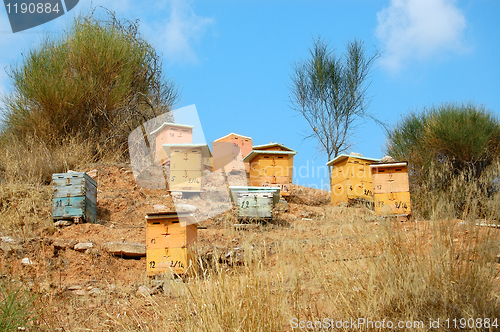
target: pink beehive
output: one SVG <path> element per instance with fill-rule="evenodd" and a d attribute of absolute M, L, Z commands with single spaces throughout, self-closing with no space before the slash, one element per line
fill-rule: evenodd
<path fill-rule="evenodd" d="M 167 156 L 164 149 L 162 148 L 163 144 L 181 144 L 192 143 L 192 134 L 193 126 L 165 122 L 158 128 L 149 134 L 154 137 L 155 147 L 155 162 L 160 163 L 167 158 Z"/>
<path fill-rule="evenodd" d="M 245 169 L 243 158 L 252 151 L 252 138 L 232 133 L 229 134 L 214 141 L 213 146 L 214 169 L 217 170 L 224 168 L 225 172 L 240 171 L 244 171 Z"/>

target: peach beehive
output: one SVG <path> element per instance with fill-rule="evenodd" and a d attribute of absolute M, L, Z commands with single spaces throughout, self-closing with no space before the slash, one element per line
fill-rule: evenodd
<path fill-rule="evenodd" d="M 390 163 L 372 164 L 370 167 L 373 180 L 374 193 L 375 211 L 377 215 L 384 216 L 394 216 L 406 219 L 411 213 L 411 206 L 409 189 L 408 170 L 408 166 L 407 162 L 398 162 L 396 163 Z"/>
<path fill-rule="evenodd" d="M 222 169 L 227 173 L 235 171 L 244 171 L 245 169 L 243 158 L 252 151 L 252 138 L 233 133 L 231 133 L 214 141 L 213 146 L 213 156 L 214 168 L 216 171 Z"/>
<path fill-rule="evenodd" d="M 157 129 L 150 133 L 150 136 L 154 137 L 155 151 L 155 162 L 160 163 L 167 157 L 163 148 L 162 149 L 163 144 L 179 144 L 192 143 L 192 134 L 193 126 L 165 122 Z"/>

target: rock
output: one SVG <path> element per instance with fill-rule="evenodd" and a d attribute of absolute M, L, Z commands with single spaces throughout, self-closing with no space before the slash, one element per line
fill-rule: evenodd
<path fill-rule="evenodd" d="M 79 289 L 81 290 L 78 290 L 74 291 L 74 294 L 79 296 L 83 296 L 87 294 L 86 293 L 85 290 Z"/>
<path fill-rule="evenodd" d="M 91 249 L 94 247 L 93 243 L 89 242 L 83 242 L 76 244 L 73 249 L 77 251 L 85 252 L 86 250 Z"/>
<path fill-rule="evenodd" d="M 15 254 L 18 256 L 22 256 L 26 254 L 26 250 L 25 249 L 22 245 L 18 244 L 14 244 L 9 242 L 1 242 L 0 245 L 0 250 L 1 250 L 8 256 Z"/>
<path fill-rule="evenodd" d="M 65 250 L 69 248 L 69 242 L 65 240 L 55 240 L 53 243 L 54 249 L 61 250 Z"/>
<path fill-rule="evenodd" d="M 169 209 L 164 205 L 156 204 L 152 206 L 155 211 L 161 211 L 161 212 L 165 211 L 169 211 Z"/>
<path fill-rule="evenodd" d="M 61 227 L 65 227 L 73 225 L 73 220 L 59 220 L 53 224 L 55 225 L 53 226 Z"/>
<path fill-rule="evenodd" d="M 117 256 L 124 257 L 146 257 L 146 245 L 139 243 L 117 242 L 107 242 L 102 245 L 103 249 Z"/>
<path fill-rule="evenodd" d="M 280 199 L 278 203 L 275 206 L 276 211 L 285 212 L 287 212 L 289 208 L 288 209 L 288 204 L 285 200 L 281 199 Z"/>
<path fill-rule="evenodd" d="M 96 179 L 97 181 L 98 171 L 97 169 L 94 169 L 88 172 L 86 172 L 88 176 L 92 177 L 95 181 Z"/>
<path fill-rule="evenodd" d="M 85 250 L 85 254 L 91 255 L 95 257 L 100 256 L 100 251 L 96 248 L 92 248 Z"/>
<path fill-rule="evenodd" d="M 179 212 L 195 213 L 197 209 L 196 206 L 195 206 L 188 204 L 184 204 L 180 203 L 182 204 L 175 204 L 176 211 Z"/>
<path fill-rule="evenodd" d="M 142 296 L 146 297 L 152 295 L 154 291 L 154 290 L 148 287 L 143 285 L 144 286 L 140 286 L 137 291 L 136 294 L 137 297 Z"/>
<path fill-rule="evenodd" d="M 8 236 L 4 236 L 6 237 L 0 237 L 1 242 L 6 243 L 15 244 L 18 242 L 12 238 Z"/>
<path fill-rule="evenodd" d="M 394 161 L 394 159 L 390 156 L 384 156 L 381 160 L 380 162 L 383 163 L 393 163 Z"/>
<path fill-rule="evenodd" d="M 26 257 L 21 260 L 21 264 L 28 266 L 29 265 L 33 265 L 33 262 L 27 257 Z"/>
<path fill-rule="evenodd" d="M 77 290 L 81 290 L 83 288 L 79 285 L 71 285 L 66 288 L 71 291 Z"/>
<path fill-rule="evenodd" d="M 89 290 L 88 294 L 95 297 L 103 294 L 103 290 L 102 290 L 98 288 L 91 288 L 93 289 Z"/>

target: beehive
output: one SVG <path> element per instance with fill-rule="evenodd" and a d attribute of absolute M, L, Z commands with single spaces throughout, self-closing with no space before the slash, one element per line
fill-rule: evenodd
<path fill-rule="evenodd" d="M 196 260 L 190 249 L 197 239 L 197 221 L 192 214 L 172 212 L 163 212 L 161 213 L 148 213 L 146 216 L 146 245 L 147 267 L 147 275 L 152 276 L 163 273 L 168 273 L 185 274 L 196 267 Z"/>
<path fill-rule="evenodd" d="M 373 179 L 374 193 L 375 211 L 377 215 L 384 216 L 393 216 L 407 218 L 411 213 L 411 205 L 409 189 L 408 170 L 408 166 L 407 162 L 400 162 L 396 163 L 390 163 L 374 164 L 370 166 L 371 172 Z"/>
<path fill-rule="evenodd" d="M 53 196 L 52 205 L 52 216 L 53 220 L 72 220 L 79 221 L 79 220 L 96 223 L 97 219 L 97 182 L 84 172 L 74 172 L 70 173 L 57 173 L 52 175 Z"/>
<path fill-rule="evenodd" d="M 165 122 L 157 129 L 150 133 L 150 136 L 154 138 L 155 150 L 155 162 L 159 163 L 167 157 L 163 148 L 163 144 L 181 144 L 192 143 L 192 134 L 193 126 L 180 124 L 170 123 Z"/>
<path fill-rule="evenodd" d="M 207 144 L 164 144 L 163 148 L 169 161 L 169 191 L 192 192 L 201 192 L 203 187 L 203 171 L 207 169 L 211 170 L 210 160 L 211 154 Z"/>
<path fill-rule="evenodd" d="M 254 146 L 252 151 L 242 160 L 249 164 L 249 186 L 271 186 L 273 187 L 280 186 L 282 195 L 287 195 L 288 190 L 287 185 L 292 183 L 293 173 L 293 156 L 297 154 L 297 152 L 278 143 L 271 143 L 266 145 Z"/>
<path fill-rule="evenodd" d="M 371 164 L 379 161 L 379 159 L 368 158 L 357 155 L 349 155 L 341 154 L 326 164 L 331 167 L 331 199 L 332 205 L 337 205 L 341 203 L 348 203 L 354 201 L 359 201 L 373 203 L 373 181 L 369 166 Z"/>
<path fill-rule="evenodd" d="M 280 187 L 257 187 L 231 186 L 229 189 L 231 198 L 237 208 L 237 215 L 239 220 L 245 219 L 262 220 L 271 220 L 273 217 L 273 208 L 280 198 Z"/>
<path fill-rule="evenodd" d="M 214 141 L 213 148 L 214 170 L 218 171 L 219 170 L 224 169 L 227 173 L 235 171 L 245 171 L 245 165 L 242 159 L 252 151 L 252 138 L 232 133 L 229 134 Z"/>

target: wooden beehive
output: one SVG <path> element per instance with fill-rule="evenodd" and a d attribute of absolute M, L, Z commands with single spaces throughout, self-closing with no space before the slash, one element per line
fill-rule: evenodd
<path fill-rule="evenodd" d="M 262 186 L 281 187 L 281 195 L 285 196 L 288 194 L 287 185 L 293 182 L 293 156 L 297 154 L 297 152 L 278 143 L 271 143 L 266 145 L 254 146 L 252 151 L 242 160 L 249 164 L 249 186 Z"/>
<path fill-rule="evenodd" d="M 218 171 L 222 169 L 227 173 L 237 171 L 245 171 L 245 164 L 242 159 L 252 151 L 252 138 L 232 133 L 229 134 L 214 141 L 213 146 L 213 154 L 214 170 Z"/>
<path fill-rule="evenodd" d="M 347 203 L 355 201 L 373 203 L 373 181 L 369 166 L 373 163 L 379 162 L 379 159 L 368 158 L 357 155 L 348 155 L 342 154 L 327 163 L 327 166 L 331 167 L 331 201 L 332 205 L 337 205 L 343 203 Z"/>
<path fill-rule="evenodd" d="M 408 166 L 407 162 L 400 162 L 396 163 L 388 163 L 374 164 L 370 166 L 371 172 L 373 179 L 374 195 L 375 211 L 377 215 L 384 216 L 393 216 L 407 218 L 411 213 L 411 205 L 409 189 L 408 170 Z"/>
<path fill-rule="evenodd" d="M 95 223 L 97 220 L 97 182 L 84 172 L 72 172 L 70 173 L 57 173 L 52 175 L 53 196 L 52 205 L 52 216 L 53 220 L 66 220 L 85 221 Z"/>
<path fill-rule="evenodd" d="M 203 187 L 203 171 L 207 169 L 211 169 L 210 160 L 211 154 L 207 144 L 164 144 L 163 146 L 166 155 L 169 160 L 169 191 L 190 192 L 201 192 Z"/>
<path fill-rule="evenodd" d="M 272 220 L 273 216 L 273 210 L 275 205 L 280 199 L 280 187 L 271 188 L 273 187 L 257 187 L 235 186 L 231 186 L 229 189 L 230 195 L 233 202 L 237 208 L 237 215 L 239 220 L 247 219 L 256 220 Z"/>
<path fill-rule="evenodd" d="M 197 239 L 197 221 L 193 215 L 185 213 L 169 212 L 163 212 L 161 213 L 148 213 L 146 216 L 146 245 L 147 267 L 147 275 L 152 276 L 163 273 L 185 274 L 196 267 L 196 260 L 190 249 Z"/>
<path fill-rule="evenodd" d="M 159 163 L 167 157 L 163 148 L 163 144 L 181 144 L 192 143 L 193 136 L 192 132 L 194 126 L 186 125 L 170 123 L 165 122 L 157 129 L 150 133 L 150 136 L 154 138 L 155 150 L 155 162 Z"/>

